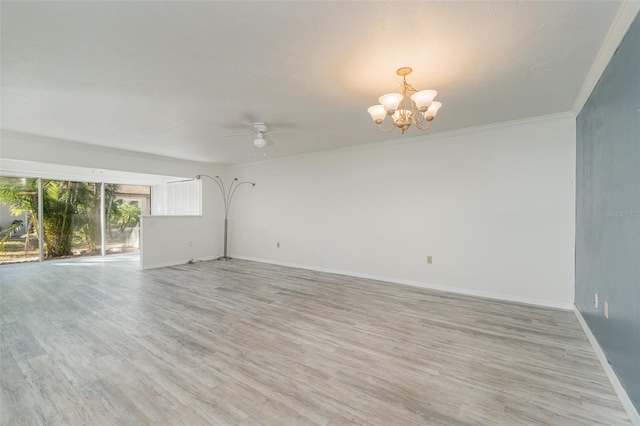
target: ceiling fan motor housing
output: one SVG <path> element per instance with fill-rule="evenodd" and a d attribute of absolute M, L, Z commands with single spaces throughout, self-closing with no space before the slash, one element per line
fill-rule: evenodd
<path fill-rule="evenodd" d="M 268 132 L 268 127 L 266 123 L 260 122 L 254 122 L 256 123 L 252 123 L 252 124 L 254 131 L 256 134 L 261 133 L 263 134 Z"/>

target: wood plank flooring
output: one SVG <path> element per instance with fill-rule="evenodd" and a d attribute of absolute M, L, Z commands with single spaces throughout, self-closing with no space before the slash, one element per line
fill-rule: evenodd
<path fill-rule="evenodd" d="M 573 313 L 462 296 L 356 278 L 243 261 L 207 262 L 147 271 L 137 270 L 138 258 L 125 256 L 0 267 L 1 382 L 0 421 L 2 425 L 58 424 L 283 425 L 627 425 L 628 420 Z"/>

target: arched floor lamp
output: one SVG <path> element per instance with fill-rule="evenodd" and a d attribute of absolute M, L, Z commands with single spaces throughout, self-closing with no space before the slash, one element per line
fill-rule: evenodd
<path fill-rule="evenodd" d="M 238 182 L 238 178 L 233 179 L 228 189 L 226 189 L 222 180 L 219 176 L 212 177 L 207 175 L 202 174 L 195 177 L 199 180 L 203 177 L 206 177 L 216 182 L 221 191 L 224 203 L 225 210 L 224 231 L 224 252 L 223 256 L 217 257 L 216 260 L 220 260 L 227 261 L 233 259 L 227 255 L 228 217 L 230 205 L 234 195 L 238 187 L 244 184 L 251 184 L 253 188 L 256 184 L 248 181 Z"/>

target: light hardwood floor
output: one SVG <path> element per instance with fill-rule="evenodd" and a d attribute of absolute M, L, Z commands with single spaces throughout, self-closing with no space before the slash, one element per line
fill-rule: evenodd
<path fill-rule="evenodd" d="M 136 257 L 108 258 L 1 267 L 1 385 L 0 416 L 2 425 L 45 424 L 99 424 L 332 425 L 351 424 L 374 425 L 519 425 L 524 424 L 557 425 L 630 424 L 573 313 L 569 312 L 468 297 L 355 278 L 237 260 L 229 262 L 208 262 L 139 272 Z"/>

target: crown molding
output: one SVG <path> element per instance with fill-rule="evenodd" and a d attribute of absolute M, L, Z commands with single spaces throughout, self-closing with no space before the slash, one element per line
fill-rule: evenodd
<path fill-rule="evenodd" d="M 234 169 L 238 169 L 288 161 L 305 158 L 314 157 L 320 155 L 330 155 L 335 153 L 356 151 L 366 149 L 373 149 L 388 146 L 397 146 L 401 144 L 408 144 L 421 143 L 465 135 L 475 135 L 497 129 L 514 127 L 541 122 L 570 119 L 575 120 L 576 116 L 572 111 L 567 111 L 545 115 L 530 117 L 500 122 L 480 125 L 444 131 L 435 133 L 418 135 L 406 137 L 400 137 L 388 140 L 360 144 L 317 151 L 271 159 L 229 164 L 225 165 Z"/>
<path fill-rule="evenodd" d="M 617 15 L 611 27 L 579 93 L 572 107 L 572 112 L 577 116 L 581 111 L 617 49 L 640 10 L 640 1 L 636 0 L 628 0 L 623 2 Z"/>

